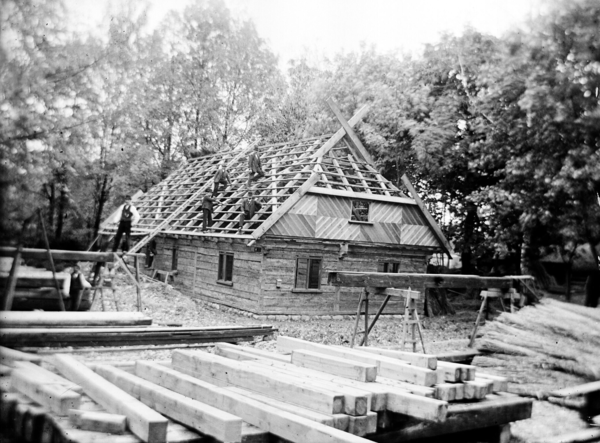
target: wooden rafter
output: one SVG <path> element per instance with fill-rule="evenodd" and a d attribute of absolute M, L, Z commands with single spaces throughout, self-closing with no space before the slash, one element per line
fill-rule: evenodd
<path fill-rule="evenodd" d="M 349 122 L 345 119 L 336 103 L 330 98 L 327 102 L 329 106 L 332 110 L 341 124 L 346 135 L 350 142 L 350 146 L 354 148 L 359 157 L 362 157 L 367 163 L 374 164 L 374 162 L 372 158 L 368 152 L 364 147 L 352 128 Z"/>

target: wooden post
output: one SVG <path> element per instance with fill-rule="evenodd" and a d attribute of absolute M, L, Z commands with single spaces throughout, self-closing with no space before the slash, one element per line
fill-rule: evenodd
<path fill-rule="evenodd" d="M 124 271 L 127 275 L 133 282 L 140 291 L 138 301 L 138 309 L 141 313 L 142 308 L 141 293 L 141 288 L 139 283 L 129 270 L 126 263 L 120 258 L 116 252 L 115 254 L 115 266 L 120 266 Z"/>
<path fill-rule="evenodd" d="M 369 324 L 368 309 L 368 305 L 369 301 L 368 298 L 369 294 L 368 290 L 365 289 L 365 293 L 364 302 L 365 306 L 364 311 L 364 315 L 365 327 L 364 331 L 363 340 L 364 346 L 368 346 L 368 328 Z"/>
<path fill-rule="evenodd" d="M 4 295 L 2 299 L 2 305 L 0 306 L 0 310 L 9 311 L 11 310 L 13 301 L 16 284 L 18 278 L 17 275 L 20 264 L 21 256 L 21 252 L 23 248 L 22 244 L 19 242 L 17 250 L 15 254 L 9 275 L 8 280 L 5 287 Z"/>
<path fill-rule="evenodd" d="M 388 302 L 391 297 L 392 296 L 388 294 L 385 299 L 382 303 L 377 312 L 373 320 L 369 326 L 367 330 L 367 334 L 370 333 L 376 322 L 380 316 Z M 366 342 L 364 337 L 362 343 L 361 341 L 361 346 L 366 346 Z"/>
<path fill-rule="evenodd" d="M 135 278 L 137 282 L 136 288 L 137 300 L 137 307 L 139 312 L 141 312 L 141 294 L 140 279 L 139 274 L 140 276 L 139 267 L 139 260 L 137 256 L 134 256 L 135 272 Z"/>
<path fill-rule="evenodd" d="M 350 344 L 350 347 L 353 348 L 358 329 L 358 327 L 360 316 L 362 309 L 362 305 L 363 301 L 364 291 L 362 291 L 360 296 L 357 309 L 356 318 L 354 329 Z"/>
<path fill-rule="evenodd" d="M 42 214 L 40 210 L 38 210 L 39 219 L 41 224 L 45 244 L 47 251 L 51 269 L 53 276 L 56 289 L 57 289 L 58 295 L 59 306 L 61 311 L 66 311 L 63 295 L 56 277 L 56 273 L 53 259 L 50 247 Z"/>

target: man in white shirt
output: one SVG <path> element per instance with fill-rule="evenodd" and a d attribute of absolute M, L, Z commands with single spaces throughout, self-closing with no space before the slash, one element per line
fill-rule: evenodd
<path fill-rule="evenodd" d="M 132 204 L 132 200 L 129 196 L 124 204 L 118 210 L 117 216 L 119 220 L 119 223 L 113 247 L 113 252 L 117 251 L 120 245 L 123 234 L 125 234 L 125 241 L 123 247 L 123 252 L 129 251 L 129 241 L 131 233 L 131 227 L 139 221 L 140 216 L 137 210 Z"/>

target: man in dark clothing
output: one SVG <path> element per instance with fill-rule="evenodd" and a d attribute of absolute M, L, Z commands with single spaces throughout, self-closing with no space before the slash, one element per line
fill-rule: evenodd
<path fill-rule="evenodd" d="M 202 207 L 203 211 L 203 225 L 202 232 L 210 231 L 210 227 L 212 226 L 212 220 L 213 204 L 214 200 L 207 193 L 203 199 Z"/>
<path fill-rule="evenodd" d="M 119 223 L 113 247 L 113 252 L 116 252 L 119 248 L 122 236 L 125 234 L 125 241 L 123 247 L 123 252 L 129 251 L 129 241 L 131 233 L 131 227 L 139 221 L 140 217 L 139 213 L 133 205 L 131 198 L 127 198 L 126 203 L 119 208 L 120 215 L 118 214 Z"/>
<path fill-rule="evenodd" d="M 261 161 L 257 151 L 256 146 L 251 153 L 248 159 L 248 163 L 250 171 L 248 181 L 248 187 L 252 181 L 264 176 L 265 174 L 262 168 Z"/>
<path fill-rule="evenodd" d="M 214 178 L 214 181 L 212 197 L 214 198 L 218 193 L 221 185 L 224 185 L 224 190 L 229 183 L 230 186 L 231 182 L 229 175 L 221 163 L 219 166 Z"/>
<path fill-rule="evenodd" d="M 151 268 L 153 264 L 154 259 L 157 253 L 156 242 L 153 238 L 147 247 L 146 252 L 146 268 Z"/>
<path fill-rule="evenodd" d="M 86 288 L 90 288 L 91 284 L 86 280 L 78 265 L 75 265 L 72 272 L 69 293 L 69 311 L 78 311 L 82 298 L 83 293 Z"/>
<path fill-rule="evenodd" d="M 254 216 L 263 206 L 256 200 L 251 193 L 249 198 L 243 198 L 241 204 L 241 208 L 242 212 L 240 216 L 238 227 L 238 234 L 241 234 L 244 224 L 246 220 L 251 220 Z"/>

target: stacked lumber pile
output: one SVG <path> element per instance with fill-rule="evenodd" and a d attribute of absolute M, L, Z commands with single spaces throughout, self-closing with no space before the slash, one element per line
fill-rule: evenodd
<path fill-rule="evenodd" d="M 492 322 L 486 324 L 477 340 L 477 349 L 485 354 L 474 358 L 473 364 L 493 372 L 497 371 L 508 377 L 510 382 L 510 392 L 541 398 L 547 398 L 550 392 L 558 387 L 576 385 L 586 381 L 600 380 L 600 310 L 549 299 L 545 299 L 537 305 L 525 307 L 516 313 L 503 313 Z"/>
<path fill-rule="evenodd" d="M 0 340 L 6 347 L 57 347 L 116 346 L 186 344 L 227 341 L 232 342 L 251 340 L 255 337 L 272 335 L 276 330 L 272 326 L 264 325 L 209 327 L 152 327 L 152 319 L 138 312 L 18 312 L 14 311 L 0 313 Z"/>
<path fill-rule="evenodd" d="M 101 439 L 107 432 L 123 433 L 123 421 L 127 430 L 123 437 L 148 442 L 185 441 L 171 439 L 169 435 L 173 420 L 212 441 L 235 442 L 281 441 L 267 438 L 273 435 L 287 442 L 366 443 L 365 437 L 377 441 L 397 441 L 476 428 L 484 428 L 526 418 L 531 415 L 531 402 L 499 391 L 506 390 L 506 380 L 482 373 L 469 365 L 439 362 L 434 356 L 373 348 L 352 349 L 318 344 L 287 337 L 278 337 L 278 353 L 223 343 L 217 344 L 212 352 L 175 350 L 169 362 L 138 361 L 130 365 L 95 364 L 88 366 L 65 354 L 54 354 L 45 364 L 51 364 L 60 375 L 38 366 L 33 362 L 12 362 L 11 387 L 46 410 L 60 426 L 80 427 L 80 432 L 98 432 L 97 442 L 122 441 Z M 98 405 L 94 411 L 104 414 L 89 414 L 86 398 Z M 249 438 L 249 425 L 258 428 Z M 76 438 L 69 434 L 71 441 L 83 441 Z"/>

